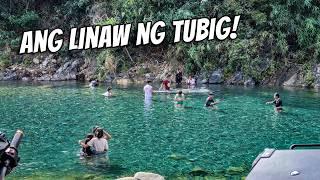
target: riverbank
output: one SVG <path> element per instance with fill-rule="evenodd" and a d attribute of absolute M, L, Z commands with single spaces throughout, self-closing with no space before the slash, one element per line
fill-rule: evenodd
<path fill-rule="evenodd" d="M 103 74 L 97 74 L 98 71 L 95 60 L 88 58 L 62 58 L 51 55 L 41 55 L 35 57 L 27 64 L 13 65 L 8 67 L 4 70 L 0 71 L 0 81 L 10 81 L 14 80 L 29 81 L 68 81 L 72 80 L 83 81 L 89 81 L 95 79 L 102 81 L 100 82 L 119 84 L 127 84 L 136 83 L 140 84 L 144 83 L 146 79 L 150 79 L 156 82 L 159 82 L 167 76 L 171 74 L 171 81 L 175 83 L 175 76 L 178 69 L 184 71 L 184 68 L 182 64 L 172 64 L 164 62 L 155 64 L 149 62 L 138 64 L 130 68 L 126 71 Z M 232 74 L 225 72 L 223 68 L 213 69 L 211 71 L 201 72 L 193 75 L 197 80 L 198 84 L 224 84 L 228 85 L 261 86 L 278 86 L 297 87 L 320 88 L 320 64 L 315 64 L 312 72 L 306 73 L 299 67 L 292 67 L 284 69 L 279 73 L 267 76 L 260 80 L 258 80 L 244 74 L 243 72 L 239 71 Z M 186 80 L 190 74 L 183 72 L 183 79 Z"/>

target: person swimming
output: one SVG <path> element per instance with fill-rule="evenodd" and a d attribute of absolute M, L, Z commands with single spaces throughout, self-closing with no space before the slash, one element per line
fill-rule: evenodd
<path fill-rule="evenodd" d="M 274 104 L 275 108 L 274 106 L 274 109 L 276 112 L 281 112 L 283 110 L 282 105 L 282 99 L 281 101 L 279 93 L 275 93 L 274 96 L 274 100 L 267 102 L 265 103 L 268 104 Z"/>
<path fill-rule="evenodd" d="M 175 105 L 178 107 L 182 107 L 185 99 L 185 97 L 182 91 L 180 89 L 176 95 L 175 94 L 174 101 L 177 103 Z"/>
<path fill-rule="evenodd" d="M 107 89 L 107 93 L 106 91 L 103 95 L 107 97 L 109 97 L 113 96 L 112 91 L 112 87 L 108 87 Z"/>
<path fill-rule="evenodd" d="M 218 102 L 220 101 L 215 101 L 214 98 L 214 94 L 213 93 L 209 93 L 209 95 L 206 100 L 205 105 L 205 107 L 211 107 L 215 109 L 217 109 L 216 104 L 220 103 Z"/>
<path fill-rule="evenodd" d="M 99 84 L 100 83 L 96 80 L 92 80 L 89 85 L 89 87 L 93 88 L 98 86 Z"/>

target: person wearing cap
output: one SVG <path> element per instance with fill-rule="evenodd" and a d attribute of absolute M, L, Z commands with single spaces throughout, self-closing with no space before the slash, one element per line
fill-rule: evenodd
<path fill-rule="evenodd" d="M 267 102 L 265 103 L 268 104 L 274 104 L 275 108 L 274 106 L 274 109 L 276 112 L 281 112 L 283 110 L 282 105 L 282 99 L 281 101 L 279 93 L 275 93 L 274 96 L 274 100 Z"/>
<path fill-rule="evenodd" d="M 146 100 L 148 100 L 152 99 L 153 91 L 153 87 L 150 85 L 151 81 L 152 80 L 147 80 L 147 84 L 145 85 L 143 89 L 144 89 L 145 97 Z"/>
<path fill-rule="evenodd" d="M 106 91 L 103 95 L 107 97 L 111 97 L 113 95 L 112 92 L 112 87 L 108 87 L 107 89 L 107 93 Z"/>
<path fill-rule="evenodd" d="M 178 107 L 182 107 L 183 105 L 183 103 L 185 99 L 185 97 L 182 91 L 180 89 L 176 95 L 175 94 L 174 101 L 176 102 L 176 106 Z"/>
<path fill-rule="evenodd" d="M 212 107 L 216 109 L 216 106 L 215 105 L 219 103 L 219 101 L 215 101 L 214 98 L 214 94 L 213 93 L 209 93 L 209 95 L 207 99 L 206 98 L 205 106 L 208 107 Z"/>

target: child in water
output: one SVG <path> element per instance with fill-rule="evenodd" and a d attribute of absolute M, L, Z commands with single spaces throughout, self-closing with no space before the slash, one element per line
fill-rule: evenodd
<path fill-rule="evenodd" d="M 219 103 L 219 101 L 216 101 L 215 102 L 213 93 L 209 93 L 208 99 L 207 97 L 205 104 L 205 107 L 210 107 L 214 109 L 217 109 L 216 103 L 217 105 Z"/>
<path fill-rule="evenodd" d="M 90 147 L 85 147 L 87 148 L 83 147 L 82 148 L 82 152 L 83 154 L 81 155 L 85 156 L 89 156 L 93 155 L 93 152 Z M 92 134 L 88 134 L 84 140 L 83 139 L 84 144 L 86 144 L 95 136 Z M 81 143 L 81 142 L 82 141 L 78 142 Z"/>
<path fill-rule="evenodd" d="M 272 101 L 266 102 L 266 104 L 274 104 L 275 108 L 274 106 L 274 109 L 276 112 L 281 112 L 283 110 L 282 105 L 282 100 L 280 99 L 280 95 L 277 93 L 275 93 L 274 96 L 274 100 Z"/>
<path fill-rule="evenodd" d="M 185 101 L 185 97 L 182 91 L 180 89 L 176 95 L 175 94 L 174 100 L 176 103 L 176 107 L 182 107 L 183 105 L 184 99 Z"/>

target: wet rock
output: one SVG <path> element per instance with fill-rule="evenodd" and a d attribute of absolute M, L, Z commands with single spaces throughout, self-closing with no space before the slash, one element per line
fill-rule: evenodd
<path fill-rule="evenodd" d="M 236 72 L 230 80 L 229 79 L 227 83 L 233 85 L 237 85 L 242 84 L 244 83 L 243 78 L 243 73 L 241 72 Z"/>
<path fill-rule="evenodd" d="M 256 83 L 251 77 L 247 79 L 244 81 L 244 86 L 254 86 Z"/>
<path fill-rule="evenodd" d="M 214 71 L 209 78 L 209 83 L 212 84 L 219 84 L 223 83 L 223 77 L 222 70 L 220 69 L 215 71 Z"/>
<path fill-rule="evenodd" d="M 164 180 L 164 177 L 158 174 L 145 172 L 137 172 L 134 176 L 135 179 L 138 180 Z"/>

